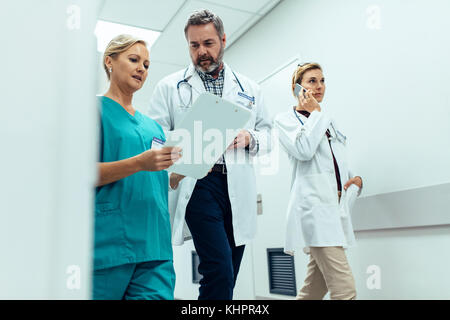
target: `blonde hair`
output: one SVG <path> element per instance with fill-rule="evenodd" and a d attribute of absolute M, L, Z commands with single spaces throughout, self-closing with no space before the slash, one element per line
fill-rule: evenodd
<path fill-rule="evenodd" d="M 299 64 L 293 75 L 292 80 L 292 90 L 294 95 L 295 85 L 297 83 L 301 85 L 302 80 L 305 73 L 310 70 L 318 69 L 322 71 L 323 71 L 321 66 L 317 63 L 305 63 L 303 64 Z"/>
<path fill-rule="evenodd" d="M 148 46 L 144 40 L 136 38 L 130 35 L 123 34 L 115 37 L 109 42 L 105 50 L 103 57 L 103 66 L 107 75 L 109 81 L 110 79 L 110 74 L 105 62 L 106 57 L 109 56 L 113 58 L 117 57 L 120 53 L 127 51 L 130 48 L 137 43 L 141 43 L 145 46 Z"/>

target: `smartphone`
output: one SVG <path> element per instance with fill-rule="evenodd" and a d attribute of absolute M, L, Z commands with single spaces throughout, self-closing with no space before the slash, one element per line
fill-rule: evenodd
<path fill-rule="evenodd" d="M 304 97 L 306 98 L 305 94 L 307 91 L 306 89 L 297 83 L 295 86 L 295 88 L 294 93 L 296 97 L 298 96 L 300 92 L 302 92 Z"/>

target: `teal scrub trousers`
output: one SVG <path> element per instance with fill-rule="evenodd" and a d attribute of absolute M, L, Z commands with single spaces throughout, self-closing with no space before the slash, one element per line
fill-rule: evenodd
<path fill-rule="evenodd" d="M 175 275 L 173 267 L 173 261 L 168 261 L 151 261 L 139 263 L 133 263 L 94 271 L 93 280 L 93 300 L 174 300 Z"/>

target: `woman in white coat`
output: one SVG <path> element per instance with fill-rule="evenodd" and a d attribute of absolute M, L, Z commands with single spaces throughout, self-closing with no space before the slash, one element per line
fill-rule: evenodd
<path fill-rule="evenodd" d="M 331 299 L 356 299 L 354 279 L 344 249 L 354 244 L 354 236 L 349 213 L 356 197 L 361 192 L 362 179 L 351 174 L 347 165 L 346 154 L 346 138 L 338 129 L 335 123 L 326 112 L 322 110 L 319 103 L 323 101 L 325 90 L 325 81 L 321 66 L 316 63 L 300 64 L 294 73 L 292 81 L 292 91 L 298 83 L 304 88 L 297 96 L 298 105 L 275 117 L 275 125 L 279 132 L 279 138 L 293 165 L 293 173 L 288 213 L 285 252 L 293 255 L 296 248 L 301 247 L 311 256 L 304 285 L 296 299 L 322 299 L 329 290 Z"/>

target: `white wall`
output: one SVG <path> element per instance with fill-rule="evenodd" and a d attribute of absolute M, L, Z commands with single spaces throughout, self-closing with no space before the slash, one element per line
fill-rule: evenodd
<path fill-rule="evenodd" d="M 0 299 L 90 299 L 91 285 L 93 193 L 96 176 L 97 143 L 97 113 L 95 97 L 96 79 L 94 52 L 95 46 L 94 27 L 101 1 L 82 0 L 76 1 L 47 0 L 43 1 L 2 1 L 0 16 L 3 44 L 0 53 L 2 64 L 2 75 L 0 82 L 2 93 L 0 124 L 1 153 L 0 164 L 2 175 L 0 182 L 0 250 L 2 254 L 0 270 Z"/>
<path fill-rule="evenodd" d="M 317 61 L 323 65 L 327 84 L 325 107 L 338 121 L 352 142 L 353 165 L 356 172 L 365 178 L 365 197 L 379 194 L 442 184 L 450 182 L 450 152 L 446 146 L 450 138 L 450 95 L 447 87 L 450 74 L 450 45 L 444 41 L 450 29 L 450 22 L 447 17 L 450 3 L 444 0 L 424 1 L 377 1 L 285 0 L 229 49 L 225 59 L 236 70 L 258 81 L 295 56 L 300 56 L 302 61 Z M 443 226 L 357 232 L 358 246 L 347 253 L 355 276 L 359 299 L 449 299 L 450 276 L 446 271 L 450 263 L 450 226 Z M 253 245 L 255 297 L 284 298 L 269 293 L 265 249 L 269 247 L 282 247 L 284 242 L 284 226 L 285 208 L 274 205 L 275 198 L 284 199 L 287 180 L 266 176 L 266 184 L 278 187 L 260 191 L 273 194 L 273 199 L 263 198 L 264 214 L 258 218 L 259 235 Z M 376 265 L 381 273 L 381 289 L 368 290 L 366 282 L 371 275 L 367 273 L 368 267 Z M 307 256 L 300 252 L 295 258 L 298 290 L 302 285 L 306 270 Z M 272 113 L 284 111 L 293 106 L 284 102 L 267 105 Z M 287 168 L 281 168 L 280 177 L 288 175 Z M 266 97 L 273 102 L 277 97 Z M 434 209 L 430 202 L 430 212 Z"/>

